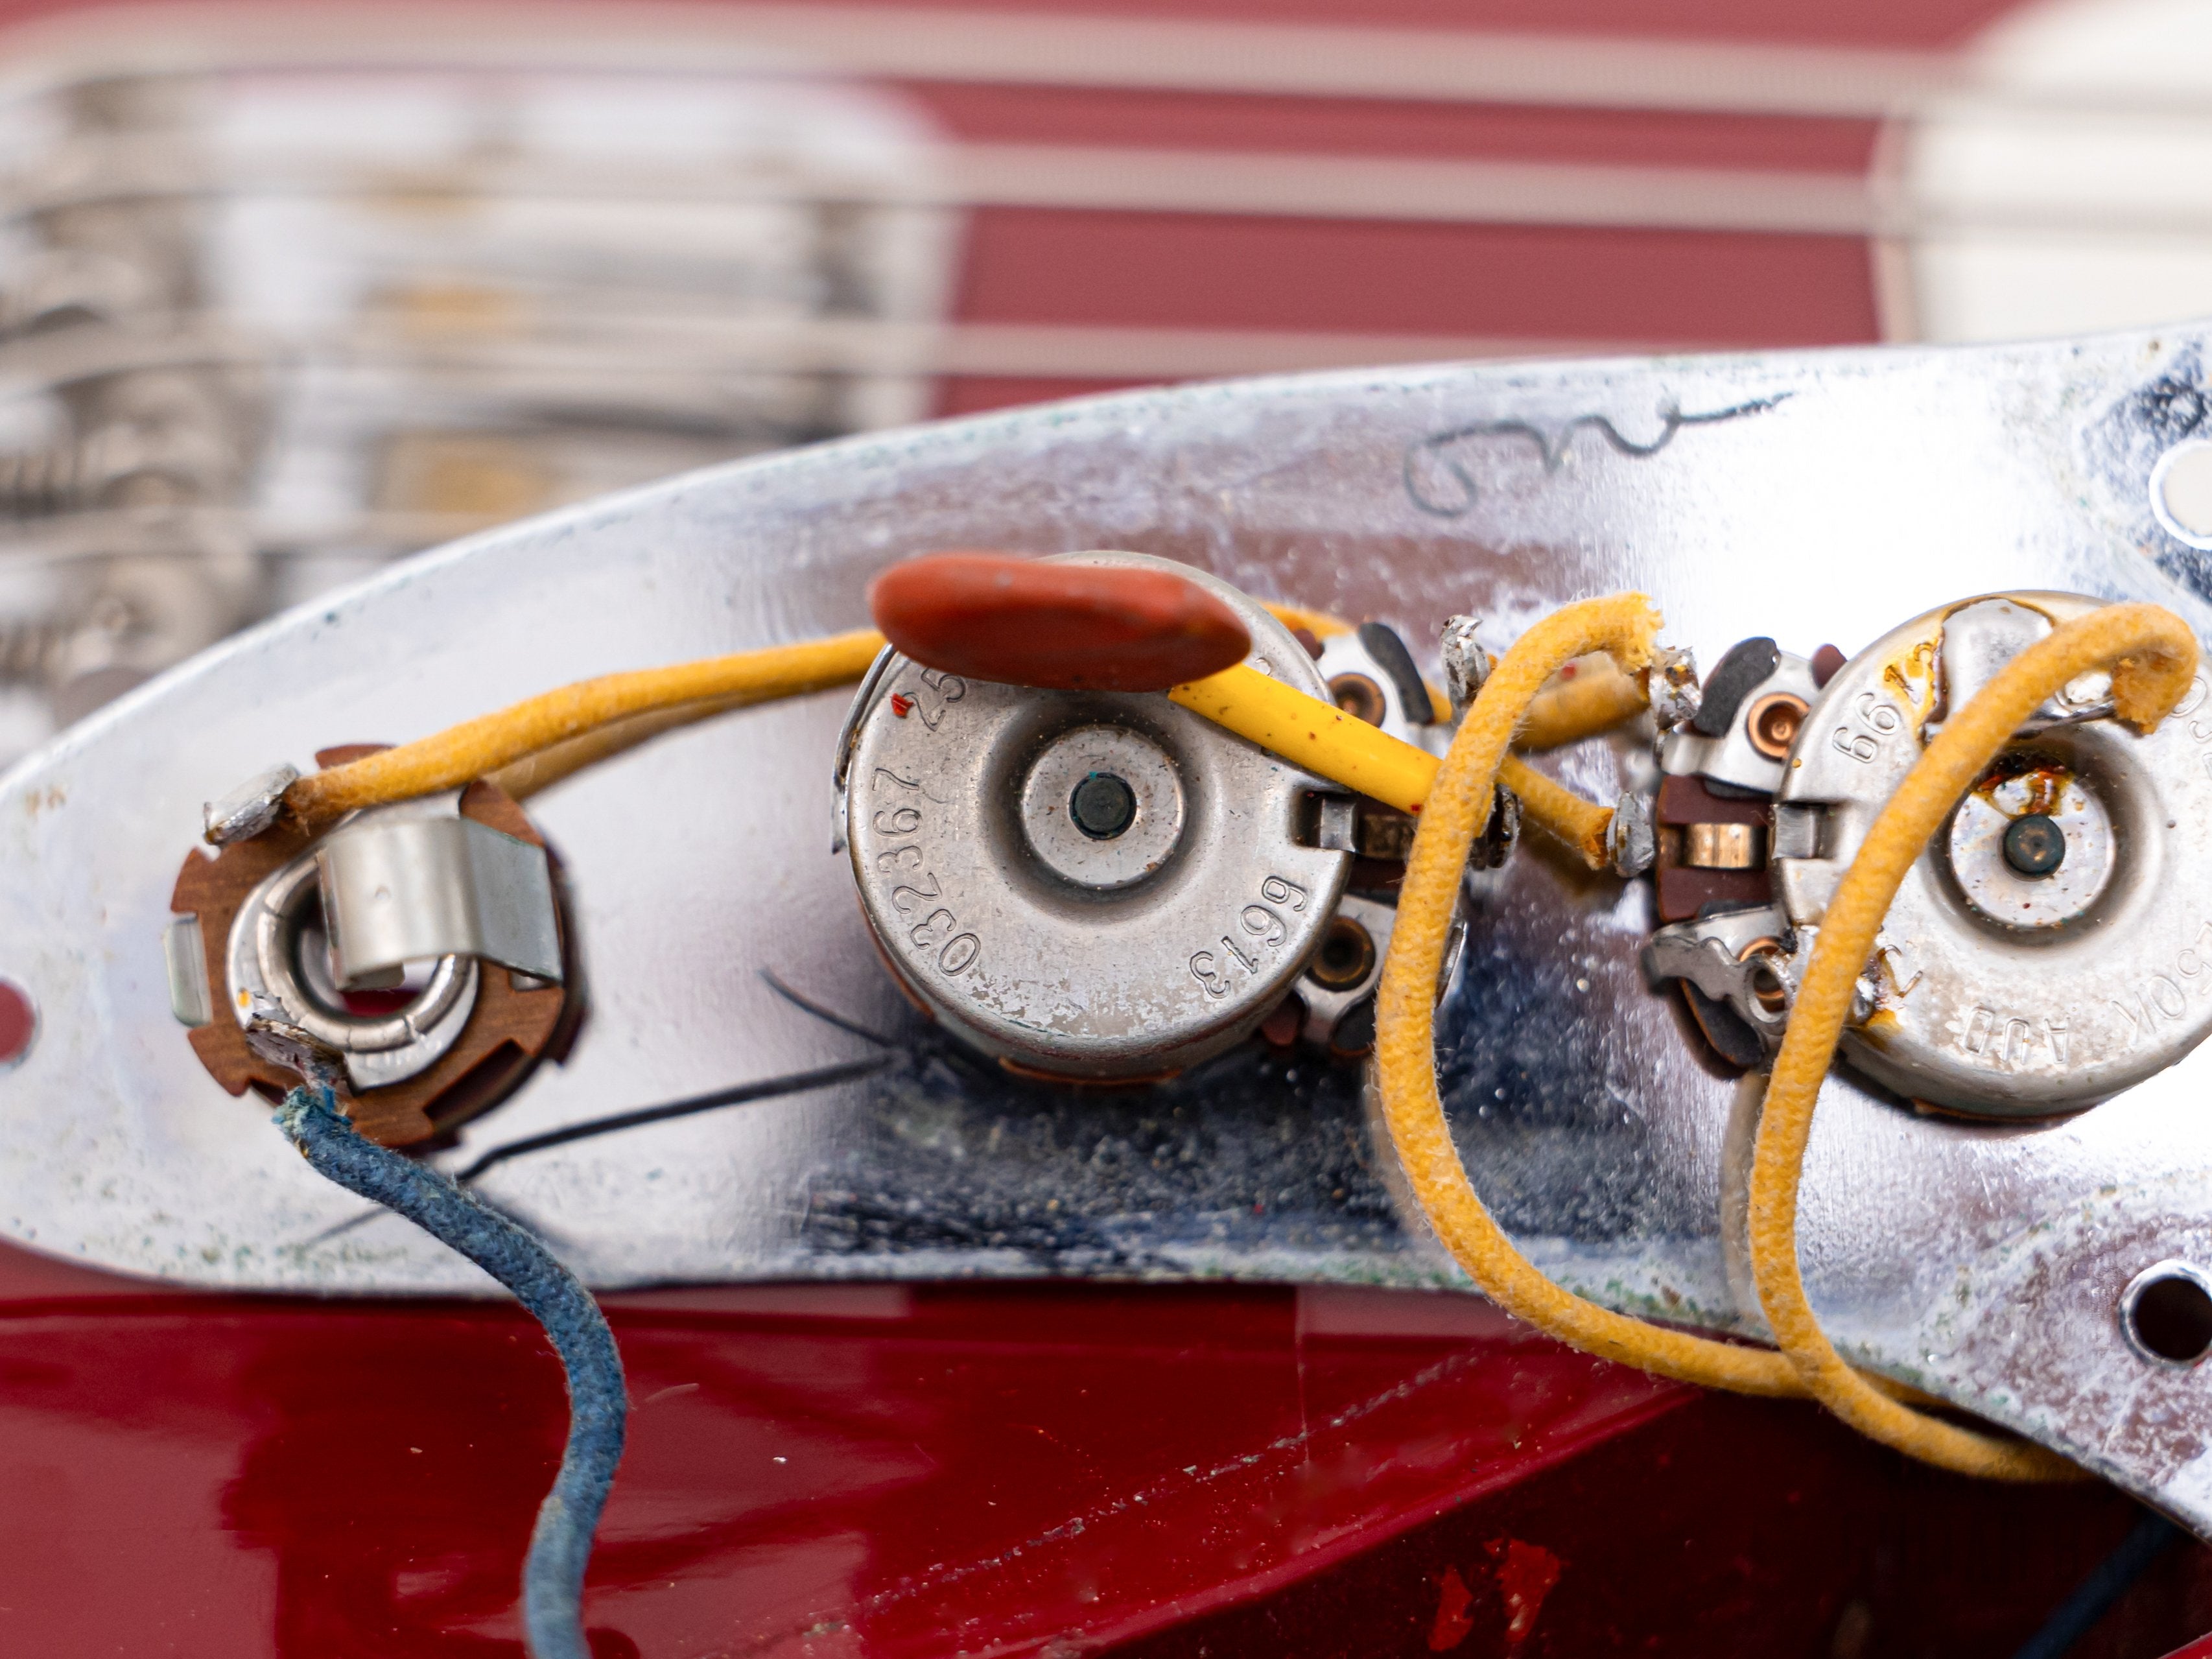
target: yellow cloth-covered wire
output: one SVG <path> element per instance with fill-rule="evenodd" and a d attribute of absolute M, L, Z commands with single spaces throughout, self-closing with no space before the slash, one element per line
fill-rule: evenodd
<path fill-rule="evenodd" d="M 1614 811 L 1588 800 L 1509 753 L 1498 768 L 1498 781 L 1520 799 L 1527 818 L 1579 854 L 1591 870 L 1607 869 L 1610 860 L 1608 839 Z"/>
<path fill-rule="evenodd" d="M 285 807 L 311 829 L 353 810 L 460 787 L 538 752 L 622 720 L 689 704 L 714 702 L 723 708 L 772 700 L 852 682 L 863 674 L 884 641 L 872 629 L 665 667 L 610 675 L 564 686 L 418 740 L 302 778 L 287 791 Z"/>
<path fill-rule="evenodd" d="M 1445 1120 L 1434 1066 L 1434 1003 L 1455 900 L 1472 842 L 1488 819 L 1497 779 L 1519 719 L 1540 687 L 1566 659 L 1601 648 L 1630 672 L 1647 662 L 1660 617 L 1643 595 L 1624 594 L 1572 605 L 1533 627 L 1500 659 L 1462 721 L 1422 814 L 1403 884 L 1379 993 L 1376 1059 L 1384 1115 L 1407 1182 L 1440 1238 L 1480 1289 L 1502 1308 L 1579 1348 L 1673 1378 L 1747 1393 L 1787 1395 L 1805 1392 L 1793 1365 L 1781 1354 L 1671 1331 L 1602 1308 L 1555 1285 L 1516 1250 L 1474 1194 Z"/>
<path fill-rule="evenodd" d="M 1286 627 L 1294 629 L 1303 629 L 1322 640 L 1352 631 L 1352 624 L 1327 613 L 1285 604 L 1267 602 L 1264 607 Z"/>
<path fill-rule="evenodd" d="M 1419 813 L 1437 772 L 1437 758 L 1341 709 L 1240 663 L 1199 680 L 1170 688 L 1170 699 L 1309 771 L 1348 787 L 1404 812 Z"/>
<path fill-rule="evenodd" d="M 829 638 L 600 678 L 563 686 L 410 744 L 303 778 L 287 792 L 286 808 L 308 828 L 319 827 L 350 811 L 427 794 L 489 776 L 519 799 L 651 736 L 740 707 L 856 682 L 885 642 L 879 632 L 860 630 Z M 1271 603 L 1266 608 L 1286 625 L 1324 638 L 1349 631 L 1349 625 L 1322 612 Z"/>
<path fill-rule="evenodd" d="M 1170 689 L 1170 698 L 1309 771 L 1408 813 L 1420 814 L 1437 778 L 1437 758 L 1286 684 L 1240 664 L 1200 680 Z M 1518 760 L 1508 757 L 1498 776 L 1522 799 L 1528 818 L 1578 852 L 1592 869 L 1606 867 L 1611 810 L 1584 799 Z"/>
<path fill-rule="evenodd" d="M 1562 746 L 1609 730 L 1649 708 L 1649 698 L 1643 678 L 1628 673 L 1604 655 L 1594 655 L 1571 665 L 1577 672 L 1535 696 L 1515 737 L 1516 749 L 1538 751 Z"/>
<path fill-rule="evenodd" d="M 1797 1194 L 1817 1097 L 1887 910 L 1923 846 L 2035 708 L 2075 678 L 2096 668 L 2112 668 L 2115 705 L 2120 716 L 2146 731 L 2169 711 L 2191 683 L 2199 653 L 2193 634 L 2176 615 L 2154 605 L 2112 605 L 2061 625 L 2015 659 L 1946 724 L 1886 805 L 1827 905 L 1765 1094 L 1750 1186 L 1750 1257 L 1761 1304 L 1783 1351 L 1814 1395 L 1860 1431 L 1927 1462 L 1964 1473 L 2011 1480 L 2065 1478 L 2079 1472 L 2051 1452 L 1946 1424 L 1885 1397 L 1845 1363 L 1820 1329 L 1806 1296 L 1796 1254 Z"/>

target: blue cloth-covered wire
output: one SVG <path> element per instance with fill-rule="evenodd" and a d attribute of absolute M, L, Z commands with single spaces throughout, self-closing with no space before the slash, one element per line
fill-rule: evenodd
<path fill-rule="evenodd" d="M 275 1121 L 320 1175 L 410 1219 L 505 1285 L 544 1328 L 565 1367 L 571 1414 L 568 1443 L 556 1480 L 539 1510 L 523 1575 L 525 1639 L 532 1659 L 590 1659 L 580 1616 L 582 1583 L 594 1534 L 625 1443 L 627 1400 L 619 1353 L 605 1319 L 588 1291 L 532 1235 L 437 1172 L 362 1138 L 337 1110 L 327 1088 L 294 1089 L 281 1105 Z"/>

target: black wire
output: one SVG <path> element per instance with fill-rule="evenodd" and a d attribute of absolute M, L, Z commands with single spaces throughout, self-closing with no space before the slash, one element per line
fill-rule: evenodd
<path fill-rule="evenodd" d="M 2162 1516 L 2146 1511 L 2119 1545 L 2093 1570 L 2048 1618 L 2042 1627 L 2014 1653 L 2014 1659 L 2062 1659 L 2106 1614 L 2167 1548 L 2182 1540 L 2182 1530 Z"/>
<path fill-rule="evenodd" d="M 452 1178 L 463 1185 L 510 1158 L 583 1139 L 729 1106 L 761 1102 L 832 1085 L 869 1075 L 892 1065 L 897 1055 L 883 1055 L 739 1085 L 707 1094 L 581 1121 L 491 1149 Z M 309 1249 L 374 1220 L 387 1212 L 372 1207 L 320 1231 L 295 1248 Z"/>
<path fill-rule="evenodd" d="M 726 1106 L 752 1103 L 833 1085 L 872 1074 L 892 1064 L 896 1055 L 881 1055 L 718 1091 L 707 1094 L 577 1122 L 494 1148 L 454 1175 L 456 1183 L 466 1184 L 498 1164 L 514 1158 L 606 1133 L 678 1118 Z"/>
<path fill-rule="evenodd" d="M 884 1048 L 898 1047 L 894 1039 L 867 1028 L 806 997 L 781 980 L 772 970 L 763 968 L 757 970 L 758 975 L 775 994 L 806 1012 L 840 1030 Z"/>
<path fill-rule="evenodd" d="M 458 1184 L 466 1184 L 498 1164 L 516 1157 L 586 1139 L 728 1106 L 763 1101 L 853 1080 L 884 1069 L 896 1056 L 886 1054 L 733 1087 L 711 1093 L 581 1121 L 491 1149 L 452 1177 Z M 896 1048 L 896 1042 L 810 1000 L 764 968 L 756 971 L 771 990 L 796 1006 L 837 1029 L 886 1048 Z"/>

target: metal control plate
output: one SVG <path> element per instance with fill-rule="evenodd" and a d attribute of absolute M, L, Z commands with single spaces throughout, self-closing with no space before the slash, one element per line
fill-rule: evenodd
<path fill-rule="evenodd" d="M 462 543 L 245 636 L 119 704 L 0 779 L 0 974 L 36 1002 L 36 1038 L 0 1083 L 0 1229 L 66 1257 L 208 1284 L 393 1293 L 486 1288 L 434 1243 L 390 1219 L 327 1234 L 361 1212 L 198 1066 L 171 1016 L 161 945 L 171 878 L 209 800 L 238 781 L 343 737 L 410 738 L 571 678 L 852 628 L 870 574 L 896 557 L 951 547 L 1139 549 L 1205 567 L 1258 595 L 1393 623 L 1427 666 L 1446 616 L 1483 615 L 1500 644 L 1562 600 L 1626 587 L 1654 595 L 1674 642 L 1709 662 L 1750 635 L 1856 650 L 1931 606 L 2009 588 L 2157 600 L 2212 632 L 2212 558 L 2161 528 L 2151 497 L 2159 459 L 2212 423 L 2203 329 L 2036 346 L 1424 368 L 1195 386 L 955 422 L 708 471 Z M 1398 1204 L 1354 1074 L 1239 1048 L 1156 1091 L 1077 1091 L 1012 1079 L 935 1039 L 884 975 L 826 829 L 823 771 L 848 696 L 735 712 L 578 775 L 531 803 L 572 884 L 593 1012 L 573 1054 L 435 1157 L 455 1164 L 591 1117 L 884 1053 L 870 1079 L 550 1148 L 500 1164 L 483 1187 L 602 1285 L 690 1278 L 1012 1274 L 1230 1275 L 1439 1285 L 1462 1283 Z M 2095 1109 L 2054 1123 L 1983 1125 L 1918 1116 L 1840 1072 L 1826 1086 L 1808 1158 L 1802 1244 L 1809 1295 L 1846 1356 L 2043 1439 L 2201 1526 L 2212 1524 L 2212 1370 L 2147 1361 L 2122 1329 L 2122 1293 L 2156 1263 L 2212 1264 L 2212 1060 L 2205 1048 Z M 1742 1266 L 1740 1199 L 1758 1095 L 1710 1066 L 1635 960 L 1651 925 L 1647 892 L 1568 867 L 1530 839 L 1480 890 L 1462 975 L 1441 1012 L 1443 1080 L 1461 1151 L 1492 1212 L 1548 1272 L 1611 1304 L 1725 1331 L 1760 1328 Z M 1624 753 L 1600 743 L 1545 762 L 1596 799 L 1618 788 Z M 882 1048 L 783 1000 L 762 969 L 889 1043 Z"/>

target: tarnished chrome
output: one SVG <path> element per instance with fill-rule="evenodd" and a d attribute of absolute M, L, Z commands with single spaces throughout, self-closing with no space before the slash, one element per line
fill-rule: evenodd
<path fill-rule="evenodd" d="M 355 1091 L 404 1081 L 434 1066 L 457 1042 L 475 1004 L 479 969 L 474 958 L 451 955 L 438 958 L 407 1006 L 388 1015 L 362 1015 L 349 1011 L 331 968 L 315 856 L 307 852 L 263 879 L 246 897 L 234 920 L 226 952 L 226 1000 L 240 1027 L 251 1033 L 259 1019 L 299 1029 L 341 1057 Z"/>
<path fill-rule="evenodd" d="M 2212 1030 L 2212 732 L 2200 715 L 2208 682 L 2200 675 L 2173 715 L 2148 736 L 2094 713 L 2109 696 L 2108 684 L 2072 686 L 2009 748 L 1910 871 L 1887 914 L 1869 969 L 1879 1006 L 1844 1042 L 1848 1061 L 1898 1093 L 1958 1109 L 2030 1118 L 2082 1109 L 2153 1077 L 2186 1056 Z M 1801 812 L 1817 814 L 1813 851 L 1772 860 L 1773 886 L 1790 921 L 1808 939 L 1881 810 L 1923 750 L 1923 726 L 1937 710 L 1955 709 L 1990 675 L 2058 622 L 2093 611 L 2099 601 L 2063 593 L 2017 592 L 1929 611 L 1891 630 L 1837 672 L 1808 718 L 1780 793 L 1802 848 Z M 2047 876 L 2009 869 L 2000 844 L 2007 823 L 2028 811 L 2047 814 L 2066 838 L 2065 858 Z M 1967 636 L 1954 647 L 1948 636 L 1954 618 L 1965 619 Z"/>
<path fill-rule="evenodd" d="M 368 985 L 380 975 L 422 959 L 471 956 L 543 981 L 558 984 L 563 976 L 559 924 L 545 849 L 455 813 L 368 812 L 323 838 L 313 851 L 331 969 L 341 989 Z"/>
<path fill-rule="evenodd" d="M 210 1284 L 378 1292 L 484 1290 L 438 1245 L 397 1221 L 323 1236 L 358 1210 L 201 1068 L 171 1015 L 160 939 L 177 863 L 210 793 L 283 753 L 431 730 L 559 681 L 855 627 L 867 579 L 896 557 L 963 545 L 1049 551 L 1128 544 L 1212 570 L 1259 596 L 1391 621 L 1431 670 L 1437 620 L 1482 614 L 1500 646 L 1560 602 L 1623 588 L 1649 592 L 1701 663 L 1750 635 L 1856 650 L 1915 614 L 1971 595 L 2041 588 L 2162 603 L 2212 632 L 2212 561 L 2160 526 L 2148 483 L 2160 458 L 2204 425 L 2204 328 L 2041 345 L 1364 372 L 1144 393 L 934 427 L 708 471 L 462 543 L 234 641 L 100 715 L 0 778 L 0 972 L 39 1001 L 40 1040 L 0 1082 L 0 1224 L 11 1237 L 82 1261 Z M 897 996 L 823 831 L 823 774 L 848 698 L 830 695 L 738 712 L 629 750 L 532 798 L 532 818 L 562 850 L 595 1000 L 574 1052 L 430 1159 L 446 1168 L 588 1118 L 847 1060 L 871 1042 L 804 1011 L 761 975 L 886 1040 L 889 1064 L 864 1080 L 517 1155 L 483 1177 L 488 1197 L 554 1231 L 563 1257 L 600 1285 L 724 1278 L 1112 1273 L 1464 1284 L 1387 1184 L 1392 1160 L 1347 1070 L 1237 1049 L 1146 1091 L 1066 1090 L 969 1064 Z M 2212 1268 L 2212 1058 L 2203 1047 L 2089 1111 L 1999 1125 L 1916 1114 L 1844 1066 L 1825 1084 L 1806 1164 L 1800 1249 L 1809 1297 L 1845 1358 L 2052 1445 L 2202 1529 L 2212 1524 L 2212 1368 L 2148 1362 L 2123 1328 L 2122 1293 L 2158 1263 Z M 1446 1107 L 1477 1193 L 1540 1267 L 1610 1306 L 1756 1337 L 1739 1207 L 1759 1096 L 1682 1040 L 1680 1012 L 1642 980 L 1648 896 L 1530 847 L 1474 884 L 1464 963 L 1437 1012 Z M 1644 751 L 1623 735 L 1547 757 L 1578 791 L 1612 799 Z"/>
<path fill-rule="evenodd" d="M 1323 783 L 1158 696 L 1048 691 L 963 680 L 894 658 L 860 707 L 848 773 L 849 853 L 863 907 L 895 973 L 942 1023 L 989 1054 L 1028 1068 L 1087 1079 L 1155 1076 L 1191 1066 L 1246 1036 L 1280 1000 L 1319 941 L 1342 891 L 1350 859 L 1299 839 L 1300 823 Z M 1215 577 L 1185 570 L 1236 608 L 1254 641 L 1246 662 L 1319 699 L 1327 688 L 1304 647 L 1256 602 Z M 1096 841 L 1070 822 L 1072 793 L 1091 774 L 1120 778 L 1133 793 L 1134 817 L 1120 836 Z M 1083 562 L 1151 566 L 1148 556 L 1092 552 Z"/>
<path fill-rule="evenodd" d="M 204 837 L 210 845 L 223 846 L 257 836 L 273 825 L 280 811 L 284 793 L 301 775 L 298 769 L 288 763 L 277 765 L 258 775 L 216 800 L 206 804 L 203 816 Z"/>

